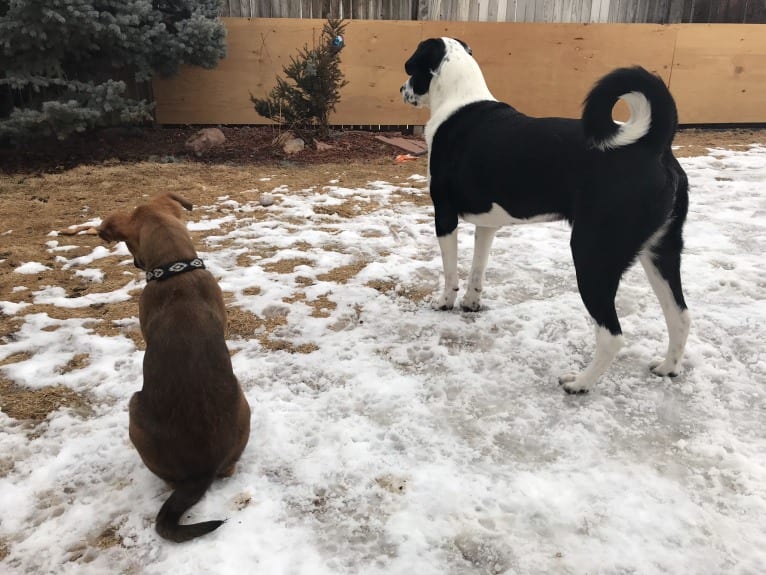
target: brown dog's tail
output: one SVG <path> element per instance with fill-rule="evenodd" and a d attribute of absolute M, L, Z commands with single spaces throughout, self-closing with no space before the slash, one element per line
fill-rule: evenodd
<path fill-rule="evenodd" d="M 179 521 L 184 512 L 198 502 L 212 483 L 213 477 L 211 476 L 178 484 L 175 490 L 162 506 L 156 518 L 156 531 L 163 538 L 176 542 L 184 542 L 211 532 L 218 528 L 224 521 L 216 520 L 187 525 L 179 525 Z"/>

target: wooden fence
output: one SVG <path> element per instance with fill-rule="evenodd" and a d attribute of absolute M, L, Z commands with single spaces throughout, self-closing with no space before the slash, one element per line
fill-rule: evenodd
<path fill-rule="evenodd" d="M 427 120 L 427 112 L 403 104 L 398 90 L 407 77 L 402 66 L 420 40 L 434 36 L 455 36 L 469 42 L 494 95 L 530 115 L 579 117 L 581 101 L 594 81 L 614 67 L 639 64 L 658 74 L 667 82 L 678 104 L 680 119 L 683 124 L 766 123 L 766 25 L 545 24 L 456 22 L 396 22 L 361 20 L 347 23 L 346 44 L 341 56 L 341 67 L 349 84 L 341 90 L 341 101 L 330 121 L 336 125 L 421 125 Z M 269 124 L 254 111 L 249 95 L 265 96 L 299 47 L 317 40 L 322 30 L 323 20 L 224 18 L 228 33 L 228 57 L 212 70 L 184 66 L 178 76 L 153 80 L 157 122 L 161 124 Z"/>
<path fill-rule="evenodd" d="M 514 22 L 587 23 L 766 23 L 766 0 L 221 0 L 221 16 L 236 17 L 285 18 L 313 18 L 342 17 L 348 19 L 427 20 Z"/>

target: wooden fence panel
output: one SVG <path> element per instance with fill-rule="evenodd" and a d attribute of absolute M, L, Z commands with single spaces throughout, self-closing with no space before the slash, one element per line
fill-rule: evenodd
<path fill-rule="evenodd" d="M 220 14 L 225 17 L 247 17 L 276 18 L 285 17 L 310 18 L 343 17 L 349 19 L 479 21 L 499 21 L 571 23 L 603 22 L 622 23 L 677 23 L 681 22 L 708 23 L 766 23 L 766 0 L 221 0 Z"/>
<path fill-rule="evenodd" d="M 270 124 L 255 112 L 249 94 L 264 98 L 275 84 L 276 75 L 284 77 L 282 69 L 305 43 L 310 45 L 319 38 L 324 21 L 302 19 L 232 19 L 224 19 L 228 32 L 228 56 L 213 70 L 185 66 L 177 77 L 166 79 L 156 78 L 153 82 L 157 121 L 162 124 Z M 341 92 L 341 101 L 332 120 L 338 124 L 370 125 L 391 122 L 398 124 L 422 124 L 428 118 L 425 112 L 403 104 L 398 88 L 407 79 L 402 66 L 422 37 L 421 22 L 385 22 L 369 20 L 360 20 L 348 23 L 345 36 L 346 46 L 341 56 L 342 68 L 349 83 Z"/>
<path fill-rule="evenodd" d="M 679 25 L 671 83 L 672 91 L 678 102 L 680 121 L 684 123 L 759 123 L 766 122 L 766 25 L 716 24 L 712 25 Z"/>
<path fill-rule="evenodd" d="M 455 35 L 469 44 L 486 77 L 489 88 L 498 99 L 506 101 L 526 114 L 542 116 L 550 115 L 573 117 L 579 116 L 583 99 L 595 80 L 615 67 L 639 64 L 660 75 L 667 82 L 670 76 L 676 30 L 667 26 L 618 24 L 600 25 L 452 22 L 448 23 L 428 22 L 423 24 L 423 37 Z"/>
<path fill-rule="evenodd" d="M 751 0 L 746 3 L 743 19 L 743 22 L 748 23 L 766 23 L 766 1 L 762 0 Z"/>
<path fill-rule="evenodd" d="M 221 0 L 221 15 L 227 17 L 273 18 L 321 18 L 342 16 L 349 19 L 482 21 L 493 22 L 610 22 L 677 23 L 681 22 L 710 23 L 766 23 L 766 0 L 760 0 Z"/>
<path fill-rule="evenodd" d="M 581 102 L 594 81 L 613 67 L 639 64 L 659 74 L 669 84 L 678 104 L 682 123 L 721 123 L 766 122 L 766 108 L 763 88 L 766 84 L 766 35 L 761 25 L 553 24 L 454 22 L 394 22 L 358 20 L 347 23 L 346 46 L 341 56 L 342 68 L 349 83 L 341 92 L 341 101 L 331 121 L 340 125 L 388 125 L 423 124 L 429 113 L 403 104 L 398 89 L 406 79 L 403 64 L 423 37 L 454 35 L 470 43 L 494 95 L 531 115 L 579 116 Z M 305 43 L 310 45 L 320 37 L 323 20 L 226 18 L 230 54 L 213 71 L 184 66 L 177 77 L 153 81 L 157 121 L 162 124 L 258 124 L 269 123 L 255 113 L 248 94 L 264 97 L 275 84 L 276 75 L 284 76 L 282 69 Z"/>
<path fill-rule="evenodd" d="M 404 63 L 422 38 L 422 24 L 418 22 L 405 22 L 357 21 L 348 23 L 345 36 L 346 47 L 342 53 L 342 66 L 348 85 L 342 90 L 342 97 L 332 121 L 344 125 L 405 124 L 423 124 L 427 118 L 427 113 L 403 103 L 399 89 L 407 77 L 404 70 Z"/>

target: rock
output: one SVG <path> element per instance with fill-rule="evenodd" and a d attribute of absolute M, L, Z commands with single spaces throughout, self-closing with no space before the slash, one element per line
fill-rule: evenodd
<path fill-rule="evenodd" d="M 506 573 L 511 567 L 513 563 L 508 556 L 495 545 L 490 539 L 486 539 L 471 533 L 461 533 L 455 538 L 454 543 L 460 551 L 464 559 L 469 562 L 475 567 L 479 568 L 481 573 L 485 573 L 493 575 L 497 574 Z"/>
<path fill-rule="evenodd" d="M 268 193 L 261 193 L 259 197 L 259 202 L 261 206 L 266 207 L 271 206 L 275 201 L 273 195 Z"/>
<path fill-rule="evenodd" d="M 290 131 L 285 131 L 279 133 L 272 141 L 273 145 L 278 146 L 282 146 L 288 141 L 297 137 Z"/>
<path fill-rule="evenodd" d="M 325 151 L 333 148 L 334 146 L 331 145 L 323 142 L 318 141 L 317 140 L 315 144 L 317 152 L 318 151 Z"/>
<path fill-rule="evenodd" d="M 284 152 L 289 155 L 297 153 L 302 151 L 305 147 L 305 143 L 302 139 L 298 138 L 294 138 L 289 140 L 284 144 L 283 148 Z"/>
<path fill-rule="evenodd" d="M 186 141 L 185 148 L 199 157 L 206 153 L 213 148 L 221 145 L 226 141 L 226 137 L 220 129 L 216 128 L 205 128 L 200 130 Z"/>

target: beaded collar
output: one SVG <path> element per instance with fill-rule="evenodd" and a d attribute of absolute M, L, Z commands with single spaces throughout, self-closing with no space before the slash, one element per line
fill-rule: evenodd
<path fill-rule="evenodd" d="M 195 258 L 190 260 L 182 260 L 146 271 L 146 278 L 147 282 L 155 280 L 164 280 L 186 272 L 198 269 L 206 269 L 203 261 L 199 258 Z"/>

